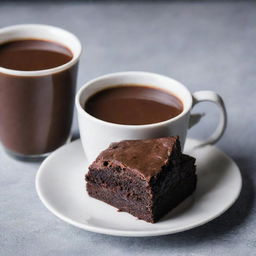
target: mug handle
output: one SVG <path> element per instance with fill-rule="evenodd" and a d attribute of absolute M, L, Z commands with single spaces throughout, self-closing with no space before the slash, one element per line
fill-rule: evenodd
<path fill-rule="evenodd" d="M 223 100 L 220 95 L 212 91 L 209 91 L 206 90 L 202 91 L 198 91 L 192 94 L 193 100 L 193 102 L 192 107 L 193 107 L 197 104 L 203 102 L 211 102 L 216 104 L 219 108 L 220 113 L 219 120 L 217 127 L 211 136 L 205 141 L 201 143 L 197 146 L 202 146 L 216 143 L 222 136 L 226 128 L 227 124 L 227 114 L 225 106 Z"/>

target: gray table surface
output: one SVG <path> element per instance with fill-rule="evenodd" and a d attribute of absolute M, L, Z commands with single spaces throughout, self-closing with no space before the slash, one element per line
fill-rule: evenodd
<path fill-rule="evenodd" d="M 217 146 L 232 157 L 242 170 L 243 186 L 239 199 L 225 214 L 204 226 L 178 234 L 152 238 L 125 238 L 102 235 L 80 230 L 59 220 L 42 205 L 36 194 L 34 182 L 39 163 L 26 163 L 13 160 L 0 150 L 0 256 L 19 255 L 106 255 L 256 255 L 256 231 L 255 182 L 256 154 L 255 143 L 256 121 L 255 117 L 256 97 L 256 4 L 252 2 L 223 1 L 203 2 L 182 1 L 147 3 L 120 3 L 116 2 L 76 3 L 71 1 L 63 3 L 0 3 L 0 27 L 20 23 L 41 23 L 59 26 L 74 32 L 81 40 L 85 50 L 82 55 L 78 82 L 78 87 L 90 79 L 105 73 L 128 70 L 142 70 L 156 72 L 171 76 L 181 81 L 192 91 L 204 89 L 214 90 L 222 95 L 226 103 L 229 120 L 227 131 Z M 189 137 L 206 138 L 211 132 L 217 120 L 217 112 L 212 104 L 202 104 L 193 111 L 208 113 L 200 125 L 190 131 Z M 75 116 L 73 130 L 78 135 L 77 120 Z"/>

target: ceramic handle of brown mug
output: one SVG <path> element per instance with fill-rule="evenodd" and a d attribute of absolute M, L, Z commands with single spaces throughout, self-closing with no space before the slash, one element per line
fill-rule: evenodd
<path fill-rule="evenodd" d="M 211 136 L 205 141 L 200 144 L 200 146 L 203 146 L 209 144 L 213 144 L 217 142 L 222 136 L 226 128 L 227 122 L 227 114 L 224 102 L 220 95 L 212 91 L 199 91 L 194 93 L 193 94 L 193 106 L 194 106 L 199 103 L 204 102 L 210 102 L 214 103 L 218 106 L 220 114 L 219 118 L 219 122 L 216 129 L 215 130 Z"/>

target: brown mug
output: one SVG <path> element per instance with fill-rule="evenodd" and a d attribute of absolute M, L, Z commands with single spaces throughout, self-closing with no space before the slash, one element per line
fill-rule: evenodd
<path fill-rule="evenodd" d="M 59 44 L 69 49 L 72 55 L 69 61 L 56 67 L 46 69 L 29 71 L 19 70 L 6 68 L 0 65 L 0 139 L 5 151 L 14 157 L 23 160 L 38 160 L 48 155 L 48 154 L 64 144 L 69 140 L 72 122 L 74 101 L 78 64 L 82 49 L 81 45 L 77 37 L 69 32 L 59 28 L 51 26 L 32 24 L 26 24 L 7 27 L 0 30 L 0 45 L 17 40 L 33 39 L 38 40 L 43 40 Z"/>

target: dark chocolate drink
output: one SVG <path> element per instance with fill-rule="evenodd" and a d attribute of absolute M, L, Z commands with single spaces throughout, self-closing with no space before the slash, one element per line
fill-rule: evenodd
<path fill-rule="evenodd" d="M 183 110 L 182 102 L 175 96 L 163 90 L 148 86 L 136 85 L 127 85 L 114 86 L 98 92 L 90 97 L 86 102 L 84 108 L 86 112 L 99 119 L 113 123 L 131 125 L 140 125 L 156 123 L 170 119 L 180 114 Z"/>
<path fill-rule="evenodd" d="M 70 50 L 63 46 L 54 42 L 43 40 L 28 39 L 24 40 L 20 40 L 7 42 L 1 45 L 0 46 L 0 66 L 6 68 L 15 70 L 26 71 L 32 71 L 48 69 L 56 67 L 64 64 L 68 62 L 72 59 L 72 54 Z"/>
<path fill-rule="evenodd" d="M 75 93 L 77 68 L 78 62 L 71 66 L 58 72 L 54 71 L 41 75 L 27 75 L 24 71 L 22 75 L 16 75 L 8 74 L 8 72 L 0 71 L 0 138 L 2 143 L 7 150 L 11 152 L 23 155 L 41 155 L 52 151 L 65 143 L 69 136 L 72 122 L 74 98 Z M 67 48 L 60 44 L 51 41 L 32 39 L 27 39 L 7 42 L 0 45 L 0 67 L 14 70 L 25 71 L 36 71 L 49 69 L 57 67 L 67 63 L 72 60 L 73 56 L 72 52 Z"/>

